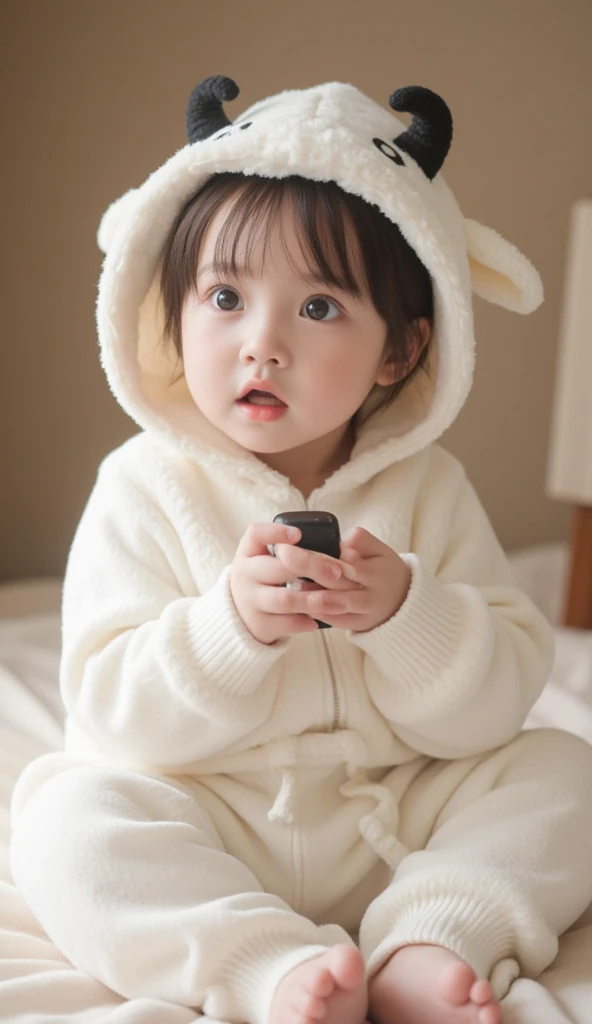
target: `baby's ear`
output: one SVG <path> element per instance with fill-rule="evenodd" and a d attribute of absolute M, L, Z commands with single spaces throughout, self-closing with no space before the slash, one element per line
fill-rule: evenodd
<path fill-rule="evenodd" d="M 543 301 L 543 289 L 540 276 L 528 259 L 513 245 L 492 229 L 470 219 L 465 219 L 465 231 L 472 286 L 473 291 L 482 298 L 516 312 L 527 314 L 533 312 Z"/>
<path fill-rule="evenodd" d="M 107 209 L 103 215 L 98 229 L 97 238 L 98 245 L 102 252 L 106 254 L 116 234 L 120 227 L 127 218 L 135 202 L 138 189 L 131 189 L 112 203 Z"/>
<path fill-rule="evenodd" d="M 379 369 L 375 383 L 384 386 L 390 386 L 397 382 L 397 376 L 396 365 L 393 356 L 387 356 Z"/>
<path fill-rule="evenodd" d="M 388 352 L 384 359 L 376 383 L 387 386 L 397 383 L 412 372 L 424 349 L 430 340 L 432 329 L 431 322 L 427 318 L 421 317 L 413 321 L 410 326 L 408 360 L 408 364 L 402 372 L 400 365 L 396 363 L 394 355 Z"/>

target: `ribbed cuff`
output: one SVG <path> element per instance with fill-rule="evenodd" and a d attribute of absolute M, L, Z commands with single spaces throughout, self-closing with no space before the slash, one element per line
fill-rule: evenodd
<path fill-rule="evenodd" d="M 208 995 L 204 1003 L 203 1010 L 206 1016 L 218 1019 L 243 1020 L 256 1024 L 268 1024 L 272 1001 L 277 987 L 283 978 L 298 965 L 327 951 L 327 946 L 296 946 L 282 943 L 278 940 L 274 942 L 254 942 L 250 949 L 228 963 L 223 983 Z"/>
<path fill-rule="evenodd" d="M 348 632 L 348 638 L 371 657 L 387 680 L 397 687 L 393 698 L 396 702 L 397 720 L 403 722 L 425 714 L 427 696 L 430 702 L 430 718 L 445 711 L 465 696 L 467 685 L 473 687 L 483 674 L 482 666 L 491 660 L 495 636 L 489 607 L 477 588 L 460 584 L 443 584 L 423 568 L 416 556 L 408 554 L 401 556 L 411 570 L 412 580 L 404 603 L 395 615 L 377 628 L 363 633 Z"/>
<path fill-rule="evenodd" d="M 213 587 L 196 602 L 194 615 L 189 624 L 189 638 L 194 658 L 206 677 L 230 694 L 248 694 L 255 689 L 272 666 L 282 655 L 288 644 L 288 639 L 281 640 L 272 645 L 262 644 L 252 635 L 243 622 L 235 607 L 230 588 L 230 567 L 226 567 Z"/>
<path fill-rule="evenodd" d="M 366 961 L 368 980 L 372 978 L 397 950 L 409 945 L 424 944 L 441 946 L 454 953 L 471 966 L 479 978 L 496 980 L 496 998 L 501 998 L 518 973 L 516 957 L 518 942 L 516 931 L 516 894 L 491 881 L 487 889 L 477 880 L 471 885 L 471 878 L 448 875 L 437 880 L 409 878 L 396 882 L 380 896 L 370 908 L 360 928 L 361 951 Z"/>
<path fill-rule="evenodd" d="M 444 896 L 426 905 L 418 901 L 407 908 L 405 914 L 397 919 L 397 924 L 373 953 L 367 963 L 368 975 L 373 975 L 397 949 L 412 944 L 430 944 L 442 946 L 452 951 L 472 966 L 478 976 L 487 978 L 494 963 L 507 956 L 512 948 L 513 930 L 500 913 L 499 907 L 494 904 L 475 903 L 471 898 L 460 896 Z"/>

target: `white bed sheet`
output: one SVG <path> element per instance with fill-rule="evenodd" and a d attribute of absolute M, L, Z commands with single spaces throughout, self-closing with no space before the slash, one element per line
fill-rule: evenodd
<path fill-rule="evenodd" d="M 22 1024 L 183 1024 L 206 1019 L 194 1011 L 152 999 L 125 1000 L 71 966 L 46 937 L 12 884 L 8 864 L 9 823 L 8 812 L 11 789 L 21 769 L 35 756 L 60 747 L 62 736 L 62 710 L 57 687 L 60 640 L 59 610 L 60 580 L 0 586 L 0 1021 Z M 504 1001 L 504 1024 L 592 1024 L 592 907 L 561 939 L 558 957 L 537 981 L 519 978 Z M 557 628 L 557 654 L 551 680 L 527 720 L 526 727 L 553 726 L 568 729 L 592 742 L 592 634 Z M 538 602 L 553 622 L 559 614 L 558 592 L 564 578 L 565 551 L 555 546 L 516 555 L 513 559 L 518 582 Z"/>

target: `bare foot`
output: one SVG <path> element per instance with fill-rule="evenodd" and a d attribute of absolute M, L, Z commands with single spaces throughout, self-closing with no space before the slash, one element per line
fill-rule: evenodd
<path fill-rule="evenodd" d="M 314 1024 L 321 1020 L 326 1024 L 365 1024 L 368 1002 L 364 961 L 358 950 L 345 944 L 341 944 L 299 965 L 282 979 L 273 998 L 269 1020 L 269 1024 Z"/>
<path fill-rule="evenodd" d="M 371 981 L 369 989 L 370 1018 L 376 1024 L 447 1024 L 502 1024 L 502 1012 L 499 1002 L 494 999 L 490 982 L 476 978 L 473 969 L 463 960 L 443 947 L 432 945 L 411 945 L 398 950 Z"/>

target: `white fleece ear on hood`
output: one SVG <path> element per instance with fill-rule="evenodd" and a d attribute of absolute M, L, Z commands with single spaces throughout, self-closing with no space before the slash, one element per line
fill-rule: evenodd
<path fill-rule="evenodd" d="M 465 230 L 472 288 L 474 293 L 487 300 L 515 312 L 526 314 L 533 312 L 543 302 L 543 288 L 541 278 L 532 264 L 517 248 L 492 229 L 465 217 Z"/>
<path fill-rule="evenodd" d="M 101 219 L 97 234 L 98 245 L 102 252 L 106 254 L 116 234 L 120 227 L 130 214 L 136 200 L 138 189 L 132 188 L 112 203 L 106 210 Z"/>

